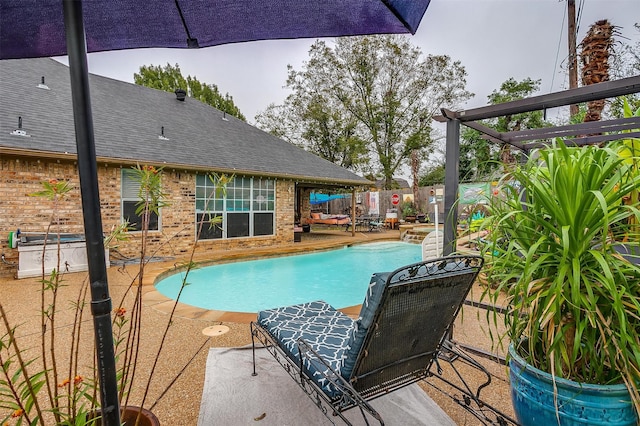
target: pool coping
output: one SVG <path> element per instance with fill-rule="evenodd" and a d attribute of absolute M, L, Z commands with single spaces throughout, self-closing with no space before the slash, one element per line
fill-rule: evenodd
<path fill-rule="evenodd" d="M 173 315 L 182 318 L 211 322 L 221 322 L 248 323 L 256 319 L 257 312 L 236 312 L 205 309 L 179 302 L 165 296 L 155 289 L 155 283 L 160 279 L 184 269 L 176 265 L 184 263 L 183 259 L 151 263 L 147 264 L 143 281 L 143 303 L 160 312 Z M 399 231 L 389 231 L 375 235 L 368 233 L 356 233 L 356 237 L 338 235 L 334 238 L 314 242 L 289 244 L 278 247 L 267 247 L 254 249 L 228 250 L 216 252 L 212 251 L 193 260 L 200 266 L 207 266 L 215 264 L 250 260 L 267 257 L 277 257 L 330 250 L 346 246 L 363 244 L 381 241 L 399 241 Z M 339 310 L 350 316 L 355 317 L 359 314 L 361 304 L 343 308 Z"/>

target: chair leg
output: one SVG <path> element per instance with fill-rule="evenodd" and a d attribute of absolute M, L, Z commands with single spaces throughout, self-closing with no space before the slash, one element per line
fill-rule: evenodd
<path fill-rule="evenodd" d="M 252 357 L 253 369 L 252 376 L 257 376 L 256 368 L 255 339 L 256 335 L 255 334 L 255 326 L 254 322 L 251 322 L 250 325 L 252 341 Z"/>
<path fill-rule="evenodd" d="M 429 377 L 438 379 L 451 387 L 461 394 L 461 397 L 455 394 L 451 394 L 440 388 L 427 379 L 423 380 L 428 384 L 449 397 L 467 411 L 476 417 L 484 425 L 494 425 L 503 426 L 514 425 L 518 426 L 519 424 L 516 420 L 498 410 L 481 399 L 481 391 L 491 383 L 491 375 L 487 369 L 460 348 L 455 344 L 445 339 L 442 349 L 443 356 L 437 357 L 434 363 L 436 368 L 436 372 L 431 372 Z M 480 384 L 474 392 L 471 388 L 455 364 L 459 361 L 480 371 L 486 376 L 486 381 Z M 455 383 L 442 375 L 442 370 L 439 364 L 439 360 L 448 363 L 454 371 L 459 383 Z"/>

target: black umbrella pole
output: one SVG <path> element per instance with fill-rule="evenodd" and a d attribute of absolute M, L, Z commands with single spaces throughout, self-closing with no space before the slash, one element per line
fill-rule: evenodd
<path fill-rule="evenodd" d="M 102 227 L 93 123 L 90 100 L 89 81 L 82 8 L 82 2 L 74 0 L 63 0 L 67 43 L 77 148 L 77 158 L 82 204 L 92 301 L 91 307 L 94 323 L 102 415 L 102 426 L 120 426 L 120 411 L 117 386 L 115 358 L 112 333 L 111 311 L 112 307 L 108 286 Z"/>

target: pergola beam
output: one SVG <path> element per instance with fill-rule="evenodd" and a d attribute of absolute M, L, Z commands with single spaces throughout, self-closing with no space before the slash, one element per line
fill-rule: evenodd
<path fill-rule="evenodd" d="M 467 122 L 463 124 L 468 127 L 478 131 L 484 134 L 483 138 L 484 138 L 495 143 L 504 144 L 508 144 L 513 146 L 521 150 L 525 149 L 524 144 L 512 141 L 505 138 L 505 134 L 495 131 L 495 130 L 483 125 L 476 122 Z"/>
<path fill-rule="evenodd" d="M 508 144 L 521 150 L 525 150 L 543 145 L 542 143 L 524 144 L 523 141 L 542 140 L 547 140 L 560 137 L 563 138 L 574 136 L 578 136 L 599 134 L 607 132 L 619 132 L 625 130 L 640 129 L 640 117 L 630 117 L 605 121 L 598 121 L 588 122 L 571 125 L 559 126 L 508 132 L 499 132 L 478 122 L 470 121 L 463 122 L 464 125 L 478 131 L 484 135 L 483 138 L 492 142 L 502 144 Z M 458 114 L 447 109 L 443 108 L 439 117 L 445 120 L 455 118 Z M 599 139 L 589 138 L 594 143 L 617 139 L 620 136 L 612 135 L 605 135 Z M 575 142 L 573 144 L 583 145 L 589 143 Z M 579 140 L 585 140 L 584 137 Z"/>
<path fill-rule="evenodd" d="M 563 142 L 568 146 L 582 146 L 622 139 L 623 138 L 640 138 L 640 131 L 636 131 L 623 134 L 609 134 L 603 135 L 587 136 L 579 138 L 571 139 L 564 139 Z M 525 147 L 527 149 L 539 148 L 548 145 L 548 143 L 540 142 L 535 142 L 530 144 L 526 144 Z"/>
<path fill-rule="evenodd" d="M 455 118 L 463 122 L 473 121 L 546 109 L 596 100 L 617 97 L 632 93 L 640 92 L 640 75 L 617 80 L 603 82 L 577 88 L 523 99 L 515 101 L 456 112 L 451 116 L 444 117 L 440 116 L 433 118 L 444 123 L 448 119 Z"/>
<path fill-rule="evenodd" d="M 569 125 L 525 130 L 503 133 L 501 135 L 506 142 L 548 139 L 559 137 L 578 136 L 595 134 L 599 134 L 607 132 L 615 132 L 640 128 L 640 117 L 631 117 L 629 118 L 617 119 L 605 121 L 595 121 Z M 465 123 L 466 126 L 471 123 Z"/>

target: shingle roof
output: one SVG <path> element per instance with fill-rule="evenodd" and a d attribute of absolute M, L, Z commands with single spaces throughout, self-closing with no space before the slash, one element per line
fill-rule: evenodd
<path fill-rule="evenodd" d="M 395 184 L 395 185 L 398 189 L 402 189 L 411 188 L 411 187 L 406 179 L 400 178 L 395 178 L 394 176 L 393 180 Z M 381 188 L 385 187 L 384 186 L 385 180 L 383 179 L 379 179 L 377 180 L 376 181 L 376 187 Z"/>
<path fill-rule="evenodd" d="M 141 162 L 196 170 L 233 171 L 240 173 L 283 177 L 345 185 L 365 185 L 371 183 L 348 170 L 316 156 L 192 98 L 188 98 L 183 103 L 177 100 L 175 94 L 148 88 L 95 75 L 89 77 L 97 157 L 102 161 L 126 163 Z M 68 67 L 52 59 L 0 60 L 0 152 L 37 152 L 46 155 L 76 153 L 76 146 Z M 18 117 L 22 117 L 22 127 L 31 137 L 16 136 L 11 133 L 18 128 Z M 49 90 L 38 88 L 42 75 Z M 167 140 L 159 139 L 162 126 Z"/>

